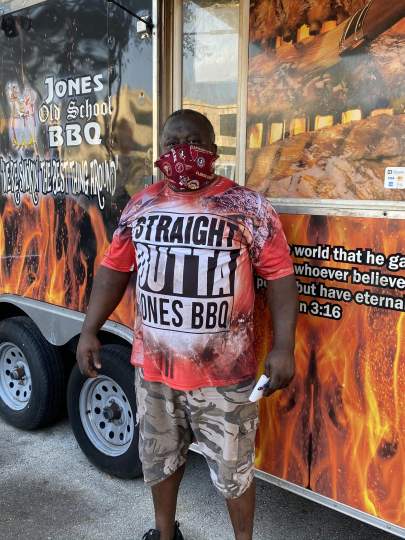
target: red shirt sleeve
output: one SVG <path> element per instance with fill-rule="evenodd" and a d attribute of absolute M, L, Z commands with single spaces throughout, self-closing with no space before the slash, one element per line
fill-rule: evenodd
<path fill-rule="evenodd" d="M 262 220 L 254 239 L 254 243 L 256 256 L 252 258 L 253 267 L 258 275 L 266 280 L 274 280 L 294 274 L 294 270 L 289 247 L 282 226 L 281 222 L 276 212 L 267 200 L 262 200 L 263 207 L 261 208 Z"/>
<path fill-rule="evenodd" d="M 117 229 L 117 230 L 114 234 L 112 241 L 102 260 L 101 265 L 114 270 L 122 272 L 131 272 L 136 270 L 136 263 L 135 250 L 131 235 L 126 232 L 123 233 Z"/>
<path fill-rule="evenodd" d="M 134 244 L 132 240 L 132 229 L 130 225 L 130 217 L 133 212 L 133 210 L 135 199 L 131 199 L 123 211 L 117 228 L 114 232 L 112 242 L 106 251 L 102 260 L 101 265 L 114 270 L 122 272 L 131 272 L 136 270 L 136 256 Z"/>

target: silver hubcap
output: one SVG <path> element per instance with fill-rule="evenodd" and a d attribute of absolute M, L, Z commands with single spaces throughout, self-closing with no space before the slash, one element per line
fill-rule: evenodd
<path fill-rule="evenodd" d="M 21 349 L 14 344 L 9 342 L 5 342 L 0 345 L 0 397 L 8 407 L 16 411 L 20 411 L 26 407 L 30 399 L 32 391 L 32 383 L 30 369 L 26 358 Z"/>
<path fill-rule="evenodd" d="M 98 450 L 107 455 L 115 457 L 124 454 L 131 444 L 134 434 L 134 425 L 133 412 L 129 402 L 122 388 L 112 379 L 106 376 L 99 376 L 94 379 L 87 379 L 82 388 L 79 401 L 80 416 L 85 432 L 92 443 Z"/>

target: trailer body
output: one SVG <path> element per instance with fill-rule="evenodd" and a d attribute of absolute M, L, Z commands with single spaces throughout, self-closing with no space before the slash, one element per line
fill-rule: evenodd
<path fill-rule="evenodd" d="M 159 131 L 166 114 L 183 105 L 206 113 L 218 131 L 222 153 L 218 170 L 267 195 L 280 213 L 293 258 L 300 296 L 296 352 L 297 372 L 289 388 L 260 403 L 260 426 L 257 443 L 257 476 L 405 538 L 405 386 L 404 335 L 405 244 L 405 80 L 402 61 L 405 53 L 405 6 L 402 0 L 387 6 L 382 2 L 348 2 L 338 9 L 333 1 L 309 2 L 305 9 L 292 0 L 278 13 L 272 0 L 213 2 L 69 0 L 0 2 L 0 319 L 0 412 L 10 421 L 32 427 L 56 417 L 56 413 L 24 420 L 25 411 L 39 400 L 36 380 L 38 365 L 58 365 L 48 377 L 58 377 L 58 396 L 44 389 L 40 407 L 60 407 L 66 382 L 62 375 L 61 346 L 75 349 L 96 270 L 110 241 L 120 213 L 131 196 L 157 178 L 153 163 L 158 154 Z M 72 374 L 69 392 L 79 404 L 70 406 L 80 444 L 92 461 L 121 476 L 134 476 L 139 467 L 125 469 L 138 447 L 124 372 L 115 376 L 113 366 L 96 387 Z M 119 348 L 117 359 L 129 354 L 135 306 L 134 286 L 131 282 L 124 299 L 102 330 L 102 342 Z M 271 322 L 264 295 L 265 283 L 258 277 L 255 313 L 256 349 L 260 372 L 271 343 Z M 107 389 L 103 408 L 106 419 L 120 408 L 126 430 L 106 431 L 96 416 L 85 417 L 80 407 L 91 406 L 104 385 Z M 14 324 L 22 324 L 41 349 L 33 365 L 18 342 Z M 223 66 L 237 65 L 237 94 L 227 103 L 222 96 L 232 95 L 230 78 Z M 114 380 L 118 381 L 121 398 L 114 398 Z M 196 14 L 207 23 L 203 30 L 196 23 Z"/>

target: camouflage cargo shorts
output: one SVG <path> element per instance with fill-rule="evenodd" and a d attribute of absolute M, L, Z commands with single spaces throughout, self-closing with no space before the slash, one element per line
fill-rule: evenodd
<path fill-rule="evenodd" d="M 166 479 L 185 463 L 190 445 L 195 439 L 208 464 L 212 481 L 217 489 L 227 498 L 236 498 L 243 494 L 250 485 L 254 477 L 255 438 L 258 422 L 258 413 L 257 404 L 247 401 L 256 381 L 246 381 L 232 386 L 203 388 L 191 391 L 178 391 L 160 383 L 144 381 L 141 368 L 136 368 L 135 380 L 137 403 L 137 418 L 139 425 L 139 452 L 143 467 L 145 482 L 152 486 Z"/>

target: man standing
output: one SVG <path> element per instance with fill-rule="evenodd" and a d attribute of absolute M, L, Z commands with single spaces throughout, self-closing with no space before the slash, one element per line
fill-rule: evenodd
<path fill-rule="evenodd" d="M 157 164 L 165 176 L 165 180 L 148 187 L 132 198 L 123 211 L 119 224 L 95 280 L 77 352 L 80 369 L 86 376 L 95 377 L 100 369 L 98 331 L 121 300 L 132 272 L 137 272 L 137 309 L 131 362 L 136 368 L 136 390 L 140 440 L 139 449 L 146 483 L 151 486 L 155 511 L 155 527 L 143 536 L 150 540 L 183 540 L 175 517 L 178 490 L 184 471 L 188 448 L 194 437 L 207 461 L 214 486 L 225 496 L 236 540 L 251 540 L 255 505 L 254 470 L 255 437 L 258 418 L 256 405 L 248 400 L 255 383 L 257 367 L 253 349 L 253 313 L 254 295 L 253 270 L 267 281 L 267 293 L 273 321 L 273 347 L 266 362 L 266 372 L 271 378 L 266 395 L 288 385 L 294 375 L 294 342 L 297 298 L 296 285 L 288 247 L 278 216 L 263 196 L 214 173 L 214 163 L 217 158 L 214 131 L 206 117 L 192 110 L 180 110 L 171 115 L 164 126 L 161 140 L 162 154 Z"/>

